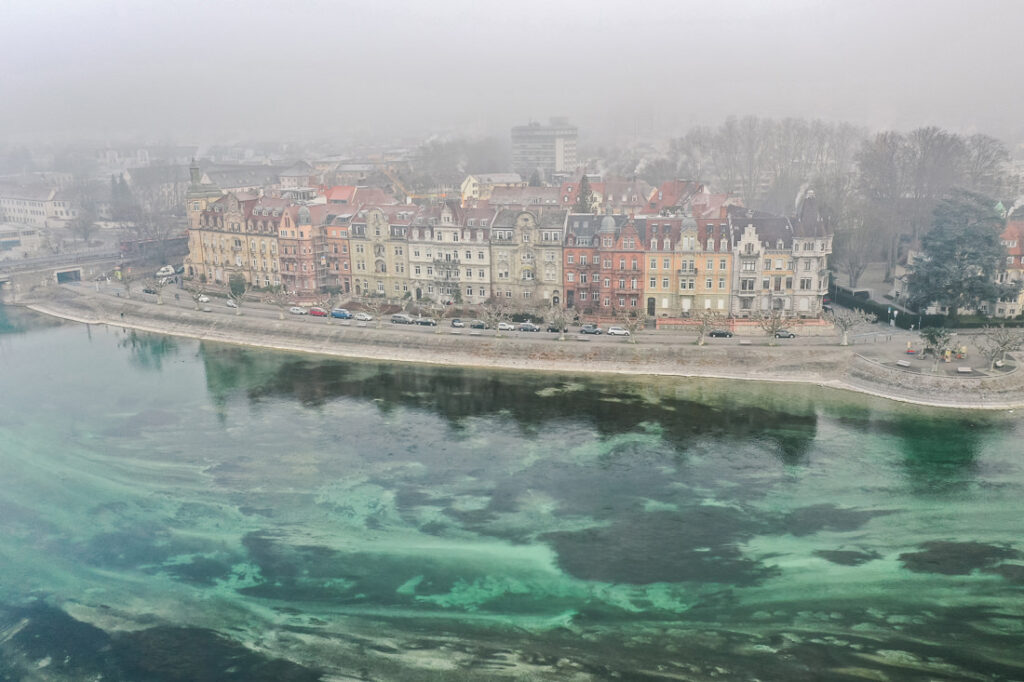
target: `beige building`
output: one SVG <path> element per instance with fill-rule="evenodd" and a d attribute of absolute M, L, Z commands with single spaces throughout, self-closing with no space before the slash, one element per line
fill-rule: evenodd
<path fill-rule="evenodd" d="M 77 216 L 77 212 L 66 192 L 37 181 L 23 183 L 16 181 L 0 181 L 0 221 L 4 221 L 37 228 L 64 227 Z"/>
<path fill-rule="evenodd" d="M 382 296 L 394 300 L 401 300 L 410 290 L 409 274 L 408 237 L 410 223 L 415 211 L 414 207 L 406 206 L 372 207 L 359 212 L 350 225 L 350 251 L 352 270 L 353 292 L 358 296 Z"/>
<path fill-rule="evenodd" d="M 527 182 L 523 180 L 521 176 L 515 173 L 495 173 L 491 174 L 484 174 L 468 175 L 461 185 L 461 196 L 463 205 L 472 200 L 488 200 L 495 189 L 521 189 L 527 187 Z"/>
<path fill-rule="evenodd" d="M 502 209 L 494 218 L 491 228 L 491 287 L 494 296 L 510 299 L 518 307 L 550 304 L 551 301 L 560 302 L 564 299 L 562 288 L 562 247 L 565 230 L 566 211 L 559 209 L 528 211 Z"/>
<path fill-rule="evenodd" d="M 211 284 L 226 285 L 232 273 L 242 273 L 253 287 L 277 286 L 281 284 L 278 234 L 287 215 L 289 227 L 293 219 L 288 212 L 288 205 L 283 200 L 254 197 L 241 198 L 232 192 L 210 203 L 200 214 L 197 227 L 189 230 L 189 253 L 184 262 L 185 275 Z"/>
<path fill-rule="evenodd" d="M 832 249 L 832 236 L 818 210 L 812 191 L 802 203 L 797 216 L 793 219 L 761 213 L 735 207 L 729 211 L 730 232 L 733 236 L 735 257 L 731 314 L 741 317 L 750 317 L 762 312 L 777 310 L 794 317 L 815 317 L 821 314 L 823 299 L 828 290 L 827 262 Z"/>
<path fill-rule="evenodd" d="M 495 213 L 491 208 L 462 208 L 453 201 L 425 208 L 414 220 L 410 232 L 410 276 L 415 299 L 472 304 L 484 303 L 490 295 L 491 271 L 489 229 Z"/>

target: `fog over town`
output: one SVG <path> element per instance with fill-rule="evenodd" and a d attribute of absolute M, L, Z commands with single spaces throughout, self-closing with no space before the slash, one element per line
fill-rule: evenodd
<path fill-rule="evenodd" d="M 696 124 L 716 125 L 729 116 L 796 117 L 848 122 L 873 129 L 910 129 L 931 124 L 960 133 L 985 132 L 1013 146 L 1024 138 L 1024 91 L 1014 84 L 1024 59 L 1015 46 L 1016 28 L 1024 24 L 1024 4 L 1010 0 L 821 2 L 812 0 L 708 2 L 653 0 L 641 3 L 526 0 L 512 3 L 445 0 L 438 2 L 174 2 L 7 0 L 2 11 L 7 29 L 0 48 L 0 142 L 155 139 L 202 144 L 242 138 L 361 140 L 451 133 L 506 136 L 510 126 L 559 114 L 580 126 L 581 144 L 618 142 L 631 136 L 670 137 Z"/>

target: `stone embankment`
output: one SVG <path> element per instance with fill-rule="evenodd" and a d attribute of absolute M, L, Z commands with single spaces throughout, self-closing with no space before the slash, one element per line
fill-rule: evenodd
<path fill-rule="evenodd" d="M 281 320 L 268 317 L 205 312 L 60 288 L 49 298 L 28 304 L 32 310 L 86 324 L 101 324 L 212 341 L 349 358 L 529 371 L 680 376 L 809 383 L 926 405 L 980 409 L 1006 409 L 1024 406 L 1024 373 L 1017 371 L 993 377 L 941 377 L 906 373 L 858 355 L 853 349 L 834 345 L 784 345 L 774 346 L 710 344 L 703 346 L 653 336 L 636 344 L 625 342 L 580 342 L 573 333 L 560 342 L 555 335 L 504 336 L 476 335 L 467 329 L 438 328 L 440 333 L 407 330 L 385 323 L 379 329 L 373 321 L 362 327 L 350 321 L 292 318 Z"/>

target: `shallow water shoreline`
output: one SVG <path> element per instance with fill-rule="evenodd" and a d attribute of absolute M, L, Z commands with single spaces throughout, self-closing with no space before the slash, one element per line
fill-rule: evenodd
<path fill-rule="evenodd" d="M 811 384 L 921 406 L 973 410 L 1010 410 L 1024 407 L 1024 374 L 1018 371 L 1001 377 L 949 379 L 916 374 L 913 380 L 895 375 L 878 362 L 860 355 L 854 347 L 828 346 L 699 346 L 664 341 L 608 344 L 546 339 L 415 333 L 391 328 L 362 327 L 340 324 L 312 324 L 306 320 L 281 320 L 243 316 L 225 316 L 131 299 L 115 299 L 99 294 L 60 289 L 51 298 L 25 304 L 28 309 L 65 320 L 252 347 L 354 359 L 499 370 L 722 379 Z"/>

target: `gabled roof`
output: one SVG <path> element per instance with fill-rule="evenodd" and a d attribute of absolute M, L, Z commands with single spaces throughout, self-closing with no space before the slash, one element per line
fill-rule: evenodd
<path fill-rule="evenodd" d="M 773 249 L 778 248 L 778 241 L 782 240 L 783 248 L 791 248 L 794 234 L 793 226 L 789 218 L 760 211 L 749 210 L 742 207 L 729 207 L 728 218 L 735 242 L 748 226 L 753 225 L 759 240 L 769 248 Z"/>
<path fill-rule="evenodd" d="M 304 177 L 315 173 L 315 169 L 307 162 L 303 160 L 300 160 L 288 168 L 280 172 L 280 177 Z"/>
<path fill-rule="evenodd" d="M 356 186 L 342 185 L 332 187 L 326 191 L 326 199 L 328 203 L 335 203 L 352 204 L 357 190 Z"/>

